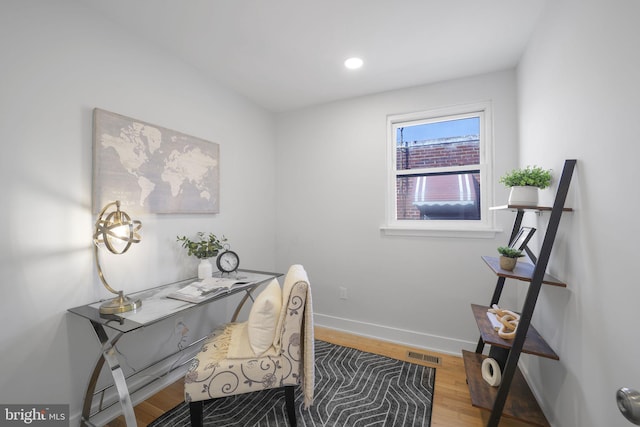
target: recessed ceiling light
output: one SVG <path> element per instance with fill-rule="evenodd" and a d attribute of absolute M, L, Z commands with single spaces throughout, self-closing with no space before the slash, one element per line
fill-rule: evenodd
<path fill-rule="evenodd" d="M 349 69 L 356 69 L 361 68 L 363 64 L 363 60 L 359 58 L 355 57 L 354 57 L 347 59 L 344 63 L 345 67 Z"/>

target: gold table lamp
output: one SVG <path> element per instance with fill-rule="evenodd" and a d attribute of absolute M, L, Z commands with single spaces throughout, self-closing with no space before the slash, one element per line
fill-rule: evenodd
<path fill-rule="evenodd" d="M 116 291 L 107 283 L 102 270 L 99 259 L 99 248 L 103 246 L 107 248 L 111 253 L 119 255 L 125 253 L 134 243 L 138 243 L 142 240 L 139 232 L 142 226 L 141 222 L 137 220 L 132 220 L 128 214 L 120 210 L 120 201 L 115 201 L 106 205 L 100 213 L 95 224 L 93 237 L 95 258 L 98 274 L 104 286 L 111 292 L 117 295 L 117 297 L 102 304 L 99 310 L 101 314 L 111 314 L 127 312 L 138 309 L 142 304 L 141 299 L 133 300 L 124 295 L 123 291 Z"/>

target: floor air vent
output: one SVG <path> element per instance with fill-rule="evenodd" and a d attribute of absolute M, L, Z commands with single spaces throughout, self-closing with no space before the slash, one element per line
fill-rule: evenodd
<path fill-rule="evenodd" d="M 407 356 L 412 359 L 416 359 L 425 362 L 437 365 L 441 365 L 441 361 L 440 357 L 432 355 L 425 354 L 412 351 L 408 351 Z"/>

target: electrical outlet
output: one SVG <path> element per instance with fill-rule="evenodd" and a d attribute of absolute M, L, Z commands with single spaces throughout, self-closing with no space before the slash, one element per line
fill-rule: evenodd
<path fill-rule="evenodd" d="M 339 298 L 344 300 L 348 299 L 347 292 L 347 288 L 345 287 L 339 287 Z"/>

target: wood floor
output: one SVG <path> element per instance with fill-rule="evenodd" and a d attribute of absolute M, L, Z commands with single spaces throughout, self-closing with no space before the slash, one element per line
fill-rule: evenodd
<path fill-rule="evenodd" d="M 315 338 L 328 342 L 415 363 L 422 363 L 407 356 L 407 352 L 411 350 L 421 353 L 432 354 L 440 358 L 441 364 L 436 367 L 436 379 L 431 427 L 484 427 L 488 419 L 489 412 L 472 407 L 466 380 L 463 361 L 461 357 L 426 352 L 423 350 L 343 333 L 328 329 L 316 327 L 315 332 Z M 183 385 L 181 380 L 164 389 L 134 408 L 139 427 L 143 427 L 183 401 Z M 504 427 L 523 427 L 527 424 L 503 418 L 499 426 Z M 124 418 L 120 417 L 107 425 L 110 427 L 125 427 Z M 435 366 L 425 362 L 424 366 Z"/>

